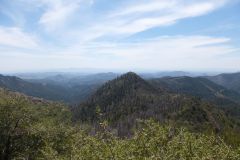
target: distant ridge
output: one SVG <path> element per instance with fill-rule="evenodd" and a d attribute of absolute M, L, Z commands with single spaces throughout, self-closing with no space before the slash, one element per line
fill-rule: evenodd
<path fill-rule="evenodd" d="M 193 96 L 198 97 L 206 101 L 213 103 L 219 107 L 223 109 L 232 116 L 240 118 L 240 94 L 237 92 L 233 90 L 228 89 L 209 80 L 203 77 L 189 77 L 186 76 L 182 77 L 168 77 L 149 80 L 149 83 L 158 88 L 164 88 L 174 93 L 183 94 L 190 96 Z"/>
<path fill-rule="evenodd" d="M 12 91 L 14 91 L 22 93 L 27 95 L 30 96 L 42 98 L 49 100 L 56 100 L 62 101 L 60 100 L 66 98 L 66 97 L 64 88 L 52 85 L 46 85 L 38 83 L 34 83 L 28 82 L 17 77 L 13 76 L 6 76 L 0 75 L 0 87 L 8 89 Z"/>
<path fill-rule="evenodd" d="M 42 98 L 49 100 L 58 101 L 73 105 L 79 103 L 79 101 L 83 101 L 99 88 L 103 84 L 109 80 L 116 78 L 119 75 L 114 73 L 108 72 L 110 73 L 104 73 L 85 75 L 81 75 L 77 74 L 77 75 L 58 74 L 43 78 L 39 78 L 36 74 L 32 77 L 37 79 L 22 79 L 18 77 L 14 76 L 8 76 L 0 75 L 0 87 L 9 89 L 10 90 L 20 92 L 25 94 L 31 96 Z"/>
<path fill-rule="evenodd" d="M 151 84 L 157 87 L 164 87 L 169 90 L 182 94 L 185 94 L 199 97 L 204 99 L 211 100 L 218 100 L 223 99 L 227 101 L 230 101 L 239 103 L 240 101 L 240 94 L 232 90 L 230 90 L 209 80 L 205 78 L 199 77 L 192 77 L 184 76 L 182 77 L 168 77 L 156 79 L 153 79 L 149 81 Z"/>
<path fill-rule="evenodd" d="M 35 105 L 38 104 L 45 105 L 56 104 L 58 103 L 41 98 L 30 96 L 24 94 L 19 92 L 14 92 L 10 90 L 3 88 L 0 87 L 0 100 L 1 98 L 6 99 L 12 99 L 17 98 L 26 100 L 26 101 Z"/>
<path fill-rule="evenodd" d="M 236 91 L 240 93 L 240 72 L 236 72 L 238 73 L 221 74 L 215 76 L 211 76 L 205 77 L 208 79 L 212 81 L 229 89 L 235 90 Z"/>

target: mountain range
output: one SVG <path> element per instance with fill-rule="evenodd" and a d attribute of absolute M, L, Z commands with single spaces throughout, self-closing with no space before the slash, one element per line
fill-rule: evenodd
<path fill-rule="evenodd" d="M 76 104 L 85 100 L 91 95 L 102 85 L 108 81 L 118 77 L 121 74 L 117 73 L 113 73 L 109 72 L 109 73 L 88 74 L 58 73 L 54 73 L 40 74 L 38 77 L 38 73 L 32 75 L 30 74 L 25 75 L 21 75 L 24 79 L 19 78 L 15 76 L 6 76 L 0 75 L 0 87 L 11 89 L 11 90 L 21 92 L 27 95 L 38 97 L 50 100 L 60 101 L 64 102 L 68 104 Z M 239 95 L 238 88 L 240 77 L 239 78 L 240 73 L 228 74 L 222 74 L 215 76 L 196 77 L 184 76 L 175 76 L 178 75 L 191 75 L 187 72 L 163 72 L 158 73 L 140 74 L 142 78 L 146 79 L 150 83 L 156 87 L 168 90 L 182 94 L 190 95 L 217 102 L 223 106 L 225 102 L 228 106 L 231 103 L 235 104 L 239 102 Z M 161 77 L 166 75 L 169 77 Z"/>
<path fill-rule="evenodd" d="M 22 79 L 15 76 L 0 76 L 0 87 L 24 94 L 28 96 L 41 98 L 46 100 L 61 101 L 69 105 L 73 115 L 72 120 L 75 122 L 94 125 L 97 129 L 98 124 L 106 121 L 113 130 L 114 128 L 119 136 L 131 136 L 133 129 L 137 127 L 137 123 L 138 119 L 147 119 L 152 118 L 164 124 L 170 124 L 174 126 L 183 126 L 195 132 L 214 132 L 223 134 L 227 131 L 234 132 L 239 131 L 240 109 L 239 101 L 240 95 L 237 91 L 232 90 L 213 82 L 209 77 L 192 77 L 184 76 L 176 77 L 144 78 L 132 72 L 121 75 L 113 73 L 105 73 L 89 75 L 66 76 L 59 74 L 39 79 Z M 233 79 L 238 78 L 233 75 Z"/>
<path fill-rule="evenodd" d="M 20 92 L 30 96 L 47 99 L 47 100 L 60 101 L 65 103 L 70 104 L 78 103 L 83 100 L 96 90 L 103 82 L 100 83 L 100 81 L 96 80 L 96 83 L 92 82 L 93 83 L 83 83 L 86 81 L 80 82 L 77 85 L 74 78 L 73 83 L 68 83 L 66 79 L 68 79 L 67 78 L 60 75 L 43 79 L 33 79 L 35 80 L 30 79 L 24 80 L 15 76 L 6 76 L 0 75 L 0 87 L 9 89 L 13 91 Z"/>

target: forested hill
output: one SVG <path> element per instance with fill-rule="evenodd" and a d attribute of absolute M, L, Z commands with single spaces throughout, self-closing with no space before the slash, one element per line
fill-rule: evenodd
<path fill-rule="evenodd" d="M 212 81 L 229 89 L 231 89 L 236 91 L 240 93 L 240 72 L 236 73 L 222 74 L 221 74 L 214 76 L 213 76 L 204 77 Z"/>
<path fill-rule="evenodd" d="M 224 126 L 229 126 L 231 123 L 223 112 L 215 106 L 209 103 L 204 102 L 199 99 L 173 93 L 170 93 L 164 90 L 159 90 L 135 74 L 130 72 L 110 81 L 98 89 L 96 93 L 85 102 L 76 107 L 73 108 L 74 119 L 86 122 L 94 123 L 101 119 L 107 120 L 113 127 L 117 128 L 119 135 L 127 134 L 131 128 L 135 125 L 136 119 L 144 119 L 153 118 L 161 122 L 171 122 L 177 125 L 183 125 L 195 130 L 201 131 L 206 130 L 212 130 L 219 131 L 223 130 Z"/>
<path fill-rule="evenodd" d="M 152 85 L 156 87 L 165 88 L 171 91 L 178 92 L 176 93 L 191 95 L 213 101 L 217 99 L 219 100 L 224 99 L 227 101 L 230 101 L 238 103 L 240 102 L 240 94 L 235 91 L 227 89 L 222 86 L 215 83 L 205 78 L 198 77 L 194 78 L 190 77 L 164 77 L 166 78 L 153 79 L 149 81 Z"/>
<path fill-rule="evenodd" d="M 83 100 L 84 100 L 98 88 L 101 84 L 102 83 L 95 83 L 93 82 L 90 84 L 86 82 L 87 80 L 79 82 L 79 84 L 75 84 L 75 80 L 71 86 L 63 79 L 64 83 L 58 81 L 61 81 L 61 79 L 57 81 L 56 79 L 58 79 L 56 77 L 52 78 L 56 81 L 54 81 L 49 78 L 50 79 L 29 80 L 24 80 L 20 78 L 13 76 L 6 76 L 0 75 L 0 87 L 25 94 L 29 96 L 37 97 L 39 98 L 43 98 L 47 100 L 59 101 L 63 102 L 67 104 L 73 104 L 78 103 Z"/>
<path fill-rule="evenodd" d="M 35 83 L 28 82 L 24 80 L 14 76 L 6 76 L 0 75 L 0 87 L 8 89 L 12 91 L 14 91 L 22 93 L 27 95 L 30 96 L 42 98 L 49 100 L 62 101 L 66 100 L 68 97 L 68 95 L 65 89 L 62 87 L 54 85 L 49 85 L 45 84 Z"/>
<path fill-rule="evenodd" d="M 163 88 L 167 89 L 167 90 L 175 93 L 184 94 L 201 98 L 212 103 L 213 103 L 227 111 L 231 115 L 236 117 L 240 117 L 240 95 L 238 92 L 231 90 L 228 89 L 209 80 L 205 78 L 199 77 L 191 78 L 193 77 L 164 77 L 166 78 L 161 78 L 149 80 L 149 83 L 158 88 Z"/>

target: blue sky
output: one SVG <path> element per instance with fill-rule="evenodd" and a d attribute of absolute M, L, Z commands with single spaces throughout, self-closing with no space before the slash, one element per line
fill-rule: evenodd
<path fill-rule="evenodd" d="M 65 68 L 93 68 L 115 70 L 115 69 L 132 70 L 137 69 L 156 70 L 217 71 L 240 71 L 240 0 L 113 0 L 0 0 L 0 72 L 17 72 L 30 71 L 53 70 Z"/>

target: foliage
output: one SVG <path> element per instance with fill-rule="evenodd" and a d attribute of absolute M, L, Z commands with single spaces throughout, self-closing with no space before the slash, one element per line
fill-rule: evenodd
<path fill-rule="evenodd" d="M 66 128 L 70 121 L 71 114 L 66 107 L 64 107 L 60 104 L 43 101 L 39 99 L 27 97 L 20 94 L 9 92 L 5 90 L 0 89 L 0 150 L 0 155 L 1 159 L 13 159 L 13 157 L 19 157 L 29 159 L 36 157 L 41 154 L 41 149 L 50 143 L 56 142 L 60 136 L 65 136 L 65 132 L 69 130 L 61 128 Z M 59 147 L 59 152 L 61 149 Z M 61 142 L 61 140 L 58 141 Z M 61 145 L 58 146 L 61 147 Z"/>
<path fill-rule="evenodd" d="M 70 152 L 64 152 L 67 154 L 60 155 L 53 147 L 49 146 L 45 149 L 43 155 L 45 159 L 93 159 L 99 160 L 112 159 L 121 160 L 130 159 L 134 160 L 157 159 L 169 160 L 182 159 L 215 159 L 222 160 L 226 159 L 237 160 L 240 158 L 240 151 L 227 145 L 222 139 L 217 136 L 191 133 L 183 129 L 176 129 L 166 126 L 162 126 L 152 120 L 142 122 L 141 129 L 138 129 L 132 138 L 120 139 L 107 130 L 105 130 L 93 136 L 88 135 L 82 131 L 76 131 L 71 135 L 71 141 L 68 141 L 70 148 Z"/>
<path fill-rule="evenodd" d="M 67 108 L 59 104 L 44 101 L 9 92 L 4 90 L 0 90 L 0 153 L 1 159 L 5 160 L 16 159 L 39 159 L 66 160 L 70 159 L 74 160 L 91 159 L 101 160 L 110 159 L 121 160 L 130 159 L 134 160 L 149 159 L 166 159 L 170 160 L 181 159 L 240 159 L 240 151 L 239 144 L 232 147 L 224 142 L 221 138 L 213 134 L 208 135 L 199 133 L 192 133 L 182 128 L 174 128 L 167 125 L 162 125 L 152 120 L 144 121 L 139 121 L 133 136 L 124 138 L 117 137 L 109 128 L 108 123 L 102 116 L 101 110 L 97 107 L 97 112 L 100 121 L 99 132 L 91 134 L 84 128 L 74 125 L 70 121 L 71 115 Z"/>

